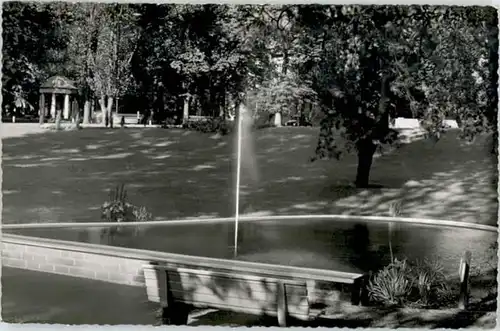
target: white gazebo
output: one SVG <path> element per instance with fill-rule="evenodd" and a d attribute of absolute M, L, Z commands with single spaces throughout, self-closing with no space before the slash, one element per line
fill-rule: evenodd
<path fill-rule="evenodd" d="M 64 120 L 69 120 L 71 115 L 78 112 L 78 103 L 77 99 L 78 95 L 78 90 L 74 83 L 74 82 L 63 76 L 52 76 L 40 88 L 39 112 L 40 118 L 40 124 L 44 123 L 45 118 L 56 119 L 56 112 L 60 109 L 59 105 L 63 104 L 61 118 Z M 45 96 L 46 94 L 51 96 L 49 106 L 47 109 L 46 106 Z"/>

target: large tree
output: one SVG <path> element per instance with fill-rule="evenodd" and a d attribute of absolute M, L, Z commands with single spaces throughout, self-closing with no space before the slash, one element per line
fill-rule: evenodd
<path fill-rule="evenodd" d="M 35 111 L 38 98 L 38 88 L 48 76 L 55 74 L 62 68 L 64 72 L 66 39 L 62 32 L 61 20 L 65 19 L 64 11 L 61 13 L 59 4 L 39 3 L 33 2 L 29 3 L 13 2 L 8 2 L 3 5 L 2 15 L 3 19 L 3 49 L 2 81 L 3 111 L 7 107 Z"/>
<path fill-rule="evenodd" d="M 192 96 L 194 101 L 204 110 L 204 115 L 224 116 L 228 99 L 233 98 L 260 79 L 264 53 L 262 47 L 263 41 L 256 36 L 262 31 L 254 24 L 255 6 L 205 5 L 147 5 L 142 7 L 139 23 L 142 31 L 138 51 L 133 61 L 134 74 L 144 94 L 153 91 L 170 95 L 174 98 Z"/>
<path fill-rule="evenodd" d="M 395 142 L 398 133 L 389 128 L 389 117 L 397 115 L 397 109 L 391 105 L 396 98 L 404 98 L 409 104 L 414 116 L 420 119 L 429 136 L 439 138 L 445 117 L 454 117 L 459 120 L 464 136 L 471 137 L 481 132 L 496 128 L 494 117 L 495 105 L 489 100 L 494 96 L 491 80 L 494 76 L 491 63 L 494 40 L 497 34 L 492 8 L 473 7 L 468 9 L 456 7 L 350 6 L 303 6 L 300 11 L 302 27 L 308 31 L 303 34 L 304 54 L 310 54 L 302 69 L 303 77 L 311 80 L 313 87 L 317 92 L 326 116 L 323 122 L 316 152 L 317 158 L 338 158 L 344 149 L 356 148 L 358 159 L 356 186 L 368 187 L 370 167 L 378 144 Z M 490 91 L 487 97 L 482 91 Z"/>
<path fill-rule="evenodd" d="M 89 98 L 94 95 L 98 100 L 103 117 L 103 125 L 107 125 L 110 118 L 114 102 L 125 94 L 132 83 L 132 78 L 130 70 L 132 57 L 135 51 L 138 34 L 135 11 L 130 4 L 77 3 L 72 5 L 74 10 L 73 18 L 68 25 L 67 32 L 70 37 L 69 50 L 72 68 L 83 88 L 85 98 L 84 115 L 84 122 L 89 121 Z"/>

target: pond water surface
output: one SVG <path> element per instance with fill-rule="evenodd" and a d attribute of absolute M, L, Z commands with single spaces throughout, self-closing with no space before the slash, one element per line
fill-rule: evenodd
<path fill-rule="evenodd" d="M 488 262 L 496 264 L 487 253 L 489 247 L 497 241 L 497 233 L 465 229 L 444 227 L 440 228 L 420 225 L 394 224 L 390 237 L 388 223 L 368 223 L 361 220 L 301 220 L 248 221 L 239 223 L 239 238 L 237 259 L 265 263 L 351 272 L 376 270 L 390 261 L 389 236 L 394 256 L 400 259 L 407 258 L 412 261 L 438 258 L 447 273 L 457 274 L 461 256 L 467 250 L 472 251 L 473 265 Z M 169 224 L 134 227 L 122 227 L 111 237 L 107 228 L 98 227 L 84 228 L 71 227 L 65 228 L 24 229 L 20 230 L 5 229 L 4 232 L 29 236 L 116 246 L 206 257 L 233 259 L 234 239 L 234 226 L 232 222 L 210 223 L 197 222 L 192 224 Z"/>

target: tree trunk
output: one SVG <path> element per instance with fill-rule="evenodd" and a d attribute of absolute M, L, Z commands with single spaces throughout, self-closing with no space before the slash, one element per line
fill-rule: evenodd
<path fill-rule="evenodd" d="M 225 111 L 223 103 L 221 103 L 223 102 L 219 103 L 219 117 L 223 119 L 225 119 L 226 115 L 225 117 Z"/>
<path fill-rule="evenodd" d="M 373 157 L 376 150 L 376 146 L 371 139 L 365 139 L 357 142 L 358 164 L 357 168 L 356 183 L 355 181 L 356 186 L 360 188 L 364 188 L 368 187 L 369 181 L 369 176 L 373 160 Z"/>
<path fill-rule="evenodd" d="M 91 104 L 89 99 L 86 99 L 84 103 L 84 115 L 83 122 L 85 124 L 89 124 L 90 120 L 90 112 Z"/>
<path fill-rule="evenodd" d="M 223 119 L 225 120 L 227 116 L 226 115 L 226 96 L 225 98 L 226 92 L 224 88 L 222 88 L 222 92 L 220 93 L 219 100 L 219 116 Z"/>
<path fill-rule="evenodd" d="M 113 128 L 113 114 L 112 110 L 114 98 L 110 96 L 108 98 L 107 107 L 108 121 L 110 128 Z"/>
<path fill-rule="evenodd" d="M 277 127 L 281 127 L 282 125 L 282 114 L 281 112 L 277 112 L 276 114 L 275 112 L 274 119 L 274 125 Z"/>
<path fill-rule="evenodd" d="M 90 102 L 90 115 L 89 117 L 91 122 L 95 122 L 95 117 L 96 105 L 95 100 L 92 96 L 89 100 Z"/>
<path fill-rule="evenodd" d="M 75 118 L 75 128 L 78 130 L 80 127 L 80 114 L 81 113 L 77 112 Z"/>
<path fill-rule="evenodd" d="M 39 105 L 39 122 L 41 126 L 44 122 L 45 118 L 45 98 L 43 93 L 40 94 Z"/>
<path fill-rule="evenodd" d="M 299 111 L 299 125 L 303 126 L 304 125 L 305 125 L 305 106 L 305 100 L 302 99 L 299 103 L 298 107 Z"/>
<path fill-rule="evenodd" d="M 157 96 L 156 113 L 158 117 L 157 117 L 163 124 L 165 121 L 167 116 L 166 115 L 165 111 L 164 94 L 165 94 L 163 86 L 160 86 L 158 92 L 157 91 Z"/>
<path fill-rule="evenodd" d="M 182 120 L 183 124 L 187 124 L 189 119 L 189 96 L 184 96 L 183 113 L 183 118 Z"/>
<path fill-rule="evenodd" d="M 99 103 L 102 115 L 102 126 L 108 127 L 107 126 L 107 109 L 105 103 L 105 99 L 103 96 L 99 98 Z"/>
<path fill-rule="evenodd" d="M 287 71 L 289 63 L 289 54 L 287 49 L 285 49 L 283 53 L 283 60 L 282 73 L 285 77 L 286 76 L 288 71 Z"/>
<path fill-rule="evenodd" d="M 235 134 L 238 135 L 239 122 L 241 114 L 240 112 L 241 108 L 240 106 L 241 102 L 240 100 L 236 100 L 235 104 L 234 102 L 234 107 L 235 113 L 234 122 L 236 126 Z"/>
<path fill-rule="evenodd" d="M 79 119 L 80 117 L 80 113 L 78 101 L 75 99 L 74 98 L 71 104 L 71 117 L 75 122 L 76 120 L 76 119 L 77 114 Z"/>
<path fill-rule="evenodd" d="M 195 110 L 196 117 L 197 116 L 203 116 L 202 109 L 202 100 L 200 96 L 199 95 L 195 95 L 195 96 L 193 99 L 193 107 Z M 203 97 L 203 94 L 202 95 Z"/>
<path fill-rule="evenodd" d="M 62 117 L 61 111 L 58 111 L 56 112 L 55 127 L 57 131 L 61 130 L 61 115 Z"/>

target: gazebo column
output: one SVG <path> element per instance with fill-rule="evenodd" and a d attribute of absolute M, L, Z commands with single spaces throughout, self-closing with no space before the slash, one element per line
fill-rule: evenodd
<path fill-rule="evenodd" d="M 69 119 L 70 107 L 70 96 L 69 94 L 65 94 L 64 98 L 64 102 L 63 117 L 65 120 Z"/>
<path fill-rule="evenodd" d="M 51 118 L 53 118 L 53 120 L 56 116 L 56 94 L 54 93 L 52 93 L 50 109 Z"/>
<path fill-rule="evenodd" d="M 39 118 L 40 124 L 42 124 L 44 123 L 45 115 L 45 100 L 44 93 L 40 93 L 39 102 Z"/>

